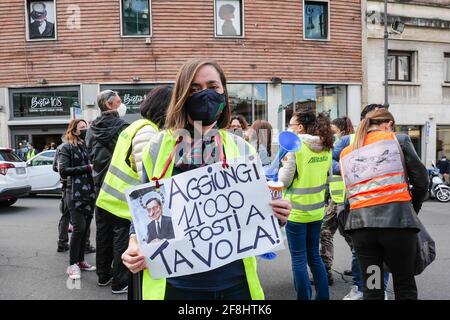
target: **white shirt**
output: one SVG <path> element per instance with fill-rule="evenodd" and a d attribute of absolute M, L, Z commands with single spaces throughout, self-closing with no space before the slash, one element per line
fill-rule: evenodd
<path fill-rule="evenodd" d="M 46 21 L 43 21 L 39 27 L 40 28 L 38 28 L 41 35 L 42 35 L 46 28 Z"/>
<path fill-rule="evenodd" d="M 155 225 L 156 233 L 158 236 L 159 239 L 160 233 L 159 235 L 158 224 L 159 221 L 159 225 L 162 230 L 162 215 L 160 215 L 159 219 L 155 220 L 153 221 L 155 221 Z"/>

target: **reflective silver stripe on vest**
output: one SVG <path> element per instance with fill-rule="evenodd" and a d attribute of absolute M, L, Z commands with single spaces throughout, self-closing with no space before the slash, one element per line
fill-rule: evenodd
<path fill-rule="evenodd" d="M 294 209 L 304 211 L 311 211 L 319 209 L 324 208 L 324 202 L 322 202 L 318 203 L 309 205 L 303 205 L 295 203 L 292 203 L 292 209 Z"/>
<path fill-rule="evenodd" d="M 343 195 L 344 191 L 345 190 L 332 190 L 330 193 L 330 194 L 335 196 L 339 196 Z"/>
<path fill-rule="evenodd" d="M 138 185 L 140 182 L 140 180 L 134 178 L 129 176 L 123 172 L 118 168 L 112 165 L 109 168 L 109 172 L 111 173 L 126 183 L 130 185 Z"/>
<path fill-rule="evenodd" d="M 369 191 L 373 189 L 385 186 L 396 184 L 404 183 L 406 182 L 404 177 L 402 173 L 398 175 L 385 177 L 379 179 L 375 179 L 363 184 L 360 184 L 349 188 L 348 192 L 349 196 L 352 196 L 358 193 Z"/>
<path fill-rule="evenodd" d="M 369 195 L 362 196 L 358 196 L 349 199 L 350 204 L 351 204 L 357 201 L 367 200 L 383 196 L 395 194 L 403 192 L 408 190 L 408 188 L 407 187 L 396 190 L 387 192 L 377 193 Z"/>
<path fill-rule="evenodd" d="M 326 189 L 326 184 L 316 187 L 306 188 L 293 188 L 291 189 L 291 193 L 295 195 L 305 195 L 318 193 Z"/>
<path fill-rule="evenodd" d="M 102 188 L 103 191 L 112 196 L 120 201 L 127 202 L 125 195 L 121 192 L 116 189 L 105 183 L 103 183 Z"/>
<path fill-rule="evenodd" d="M 343 178 L 340 176 L 334 176 L 336 177 L 331 177 L 329 178 L 329 182 L 340 182 L 342 181 L 343 183 Z"/>

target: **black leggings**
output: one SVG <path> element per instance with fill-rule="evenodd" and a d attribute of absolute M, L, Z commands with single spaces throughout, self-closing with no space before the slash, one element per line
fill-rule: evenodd
<path fill-rule="evenodd" d="M 417 244 L 417 231 L 414 229 L 367 228 L 363 229 L 354 230 L 351 234 L 352 241 L 360 264 L 362 278 L 365 284 L 364 295 L 364 300 L 384 300 L 383 262 L 392 272 L 395 297 L 396 300 L 417 300 L 417 289 L 414 277 L 414 272 Z M 380 272 L 378 281 L 374 281 L 374 266 L 378 266 Z"/>

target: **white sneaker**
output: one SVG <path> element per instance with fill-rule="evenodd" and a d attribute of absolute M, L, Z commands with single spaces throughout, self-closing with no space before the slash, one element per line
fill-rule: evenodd
<path fill-rule="evenodd" d="M 68 274 L 70 279 L 74 280 L 82 278 L 81 277 L 81 271 L 78 265 L 76 264 L 72 264 L 74 265 L 70 265 L 67 269 L 67 274 Z"/>
<path fill-rule="evenodd" d="M 384 300 L 389 300 L 387 292 L 385 290 L 384 295 Z"/>
<path fill-rule="evenodd" d="M 360 291 L 359 291 L 357 286 L 352 286 L 350 292 L 342 299 L 345 300 L 361 300 L 363 297 L 363 293 Z"/>

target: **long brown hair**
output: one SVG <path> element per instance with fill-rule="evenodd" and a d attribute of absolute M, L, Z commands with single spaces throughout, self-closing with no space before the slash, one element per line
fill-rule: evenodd
<path fill-rule="evenodd" d="M 175 83 L 170 104 L 169 105 L 167 112 L 166 120 L 167 128 L 174 131 L 178 129 L 185 129 L 188 124 L 188 117 L 187 112 L 184 107 L 186 101 L 190 94 L 191 86 L 194 79 L 199 69 L 206 65 L 212 65 L 217 71 L 219 73 L 221 82 L 224 89 L 225 102 L 225 106 L 217 122 L 218 129 L 222 129 L 227 127 L 230 121 L 231 114 L 226 83 L 226 78 L 223 70 L 216 61 L 205 59 L 196 59 L 187 62 L 182 66 L 178 72 Z"/>
<path fill-rule="evenodd" d="M 74 133 L 76 132 L 78 124 L 81 122 L 84 122 L 87 126 L 87 122 L 85 120 L 81 119 L 74 119 L 72 120 L 71 120 L 66 131 L 65 138 L 67 142 L 76 146 L 78 144 L 79 138 Z"/>
<path fill-rule="evenodd" d="M 260 144 L 262 144 L 266 149 L 270 158 L 271 154 L 272 134 L 272 128 L 271 124 L 267 121 L 261 120 L 256 120 L 252 125 L 252 129 L 255 131 L 257 144 L 257 152 L 259 149 Z"/>
<path fill-rule="evenodd" d="M 395 120 L 392 114 L 388 110 L 383 108 L 384 109 L 379 109 L 369 112 L 366 116 L 361 122 L 358 128 L 353 145 L 353 150 L 360 148 L 364 145 L 364 141 L 367 135 L 369 128 L 373 125 L 379 125 L 393 121 L 395 124 Z"/>
<path fill-rule="evenodd" d="M 331 124 L 328 116 L 321 113 L 317 116 L 315 115 L 314 111 L 310 110 L 305 110 L 293 114 L 294 119 L 300 124 L 304 127 L 305 133 L 312 135 L 319 136 L 321 139 L 322 144 L 325 150 L 330 150 L 333 146 L 333 133 L 331 129 Z"/>

